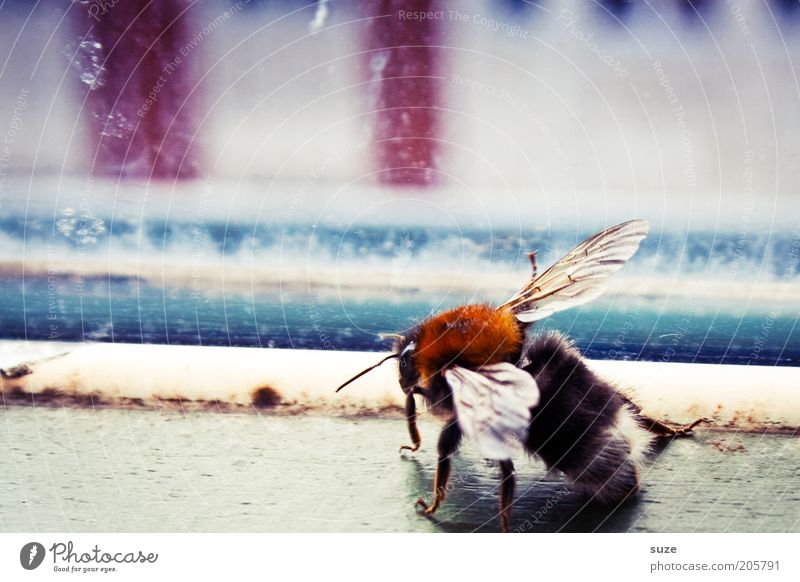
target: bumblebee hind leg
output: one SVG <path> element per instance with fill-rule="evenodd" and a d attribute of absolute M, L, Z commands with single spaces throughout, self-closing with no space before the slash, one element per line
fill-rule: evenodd
<path fill-rule="evenodd" d="M 654 434 L 661 437 L 677 437 L 690 436 L 694 428 L 701 423 L 711 424 L 710 420 L 706 418 L 700 418 L 689 424 L 680 426 L 671 426 L 663 422 L 639 414 L 639 420 L 642 427 Z"/>
<path fill-rule="evenodd" d="M 514 466 L 512 460 L 503 460 L 499 462 L 501 471 L 502 483 L 501 481 L 500 508 L 501 531 L 504 533 L 509 533 L 509 526 L 511 507 L 513 501 L 515 486 Z"/>
<path fill-rule="evenodd" d="M 414 505 L 422 507 L 426 516 L 432 516 L 445 499 L 448 491 L 447 486 L 451 470 L 451 457 L 457 451 L 462 435 L 455 419 L 451 419 L 441 432 L 439 438 L 437 447 L 439 455 L 437 465 L 434 482 L 433 501 L 429 506 L 424 498 L 419 498 Z"/>

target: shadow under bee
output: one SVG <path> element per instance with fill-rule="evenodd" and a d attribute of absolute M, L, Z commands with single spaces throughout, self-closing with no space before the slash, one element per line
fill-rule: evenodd
<path fill-rule="evenodd" d="M 636 495 L 613 504 L 604 504 L 592 499 L 590 495 L 571 489 L 566 481 L 545 472 L 525 473 L 517 475 L 517 487 L 510 530 L 514 533 L 544 533 L 564 532 L 577 533 L 630 531 L 643 511 L 642 494 Z M 436 530 L 448 533 L 465 533 L 472 532 L 493 533 L 498 531 L 499 513 L 497 498 L 499 468 L 494 464 L 455 457 L 451 484 L 446 491 L 447 501 L 430 521 Z M 428 496 L 434 479 L 435 465 L 423 463 L 416 457 L 405 455 L 401 457 L 409 470 L 407 498 L 412 501 L 422 494 Z"/>

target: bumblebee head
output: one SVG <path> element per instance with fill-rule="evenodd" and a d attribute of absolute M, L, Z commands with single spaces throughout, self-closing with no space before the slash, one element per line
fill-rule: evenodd
<path fill-rule="evenodd" d="M 405 336 L 398 336 L 393 347 L 393 351 L 398 360 L 399 381 L 401 389 L 407 394 L 411 392 L 420 382 L 420 376 L 416 362 L 416 357 L 415 350 L 417 346 L 418 331 L 414 330 L 415 331 Z"/>

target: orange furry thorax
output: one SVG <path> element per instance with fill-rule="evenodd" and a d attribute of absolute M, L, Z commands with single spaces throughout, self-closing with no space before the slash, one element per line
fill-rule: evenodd
<path fill-rule="evenodd" d="M 415 352 L 416 363 L 423 382 L 452 364 L 474 369 L 483 366 L 508 361 L 518 353 L 523 340 L 523 334 L 519 324 L 513 314 L 507 309 L 498 310 L 486 304 L 472 304 L 458 307 L 435 316 L 421 324 Z"/>

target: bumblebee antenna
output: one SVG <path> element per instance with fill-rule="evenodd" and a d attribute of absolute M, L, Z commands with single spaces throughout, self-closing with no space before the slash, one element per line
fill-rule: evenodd
<path fill-rule="evenodd" d="M 378 367 L 390 359 L 399 358 L 399 354 L 391 354 L 381 360 L 377 363 L 371 366 L 360 372 L 339 386 L 336 390 L 337 393 L 343 388 L 367 373 L 374 369 Z"/>

